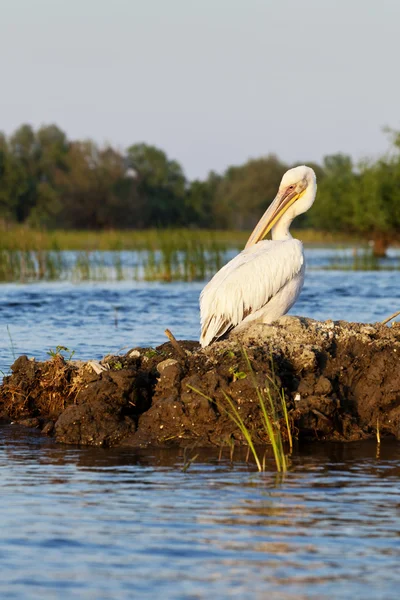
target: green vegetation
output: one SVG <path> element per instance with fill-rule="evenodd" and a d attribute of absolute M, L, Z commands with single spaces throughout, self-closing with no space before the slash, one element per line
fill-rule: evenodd
<path fill-rule="evenodd" d="M 363 246 L 359 247 L 355 246 L 352 250 L 351 254 L 347 253 L 336 252 L 330 263 L 323 267 L 328 270 L 361 271 L 376 271 L 381 270 L 392 271 L 396 271 L 400 270 L 400 262 L 398 258 L 386 261 L 384 256 L 377 256 L 374 252 L 373 247 L 369 246 Z"/>
<path fill-rule="evenodd" d="M 272 358 L 271 357 L 272 372 L 272 376 L 266 381 L 264 390 L 258 385 L 250 359 L 245 348 L 242 348 L 242 353 L 251 376 L 259 403 L 264 431 L 266 438 L 272 449 L 274 457 L 277 472 L 286 472 L 288 467 L 288 461 L 285 453 L 280 424 L 280 418 L 271 391 L 269 383 L 273 386 L 278 393 L 281 405 L 281 409 L 287 429 L 287 437 L 291 451 L 292 447 L 292 438 L 284 392 L 284 389 L 280 390 L 276 383 L 275 378 Z M 256 464 L 258 471 L 266 471 L 265 452 L 262 459 L 254 443 L 251 431 L 247 426 L 236 405 L 235 401 L 224 391 L 222 391 L 223 398 L 226 402 L 227 406 L 225 406 L 206 395 L 200 390 L 188 384 L 189 389 L 216 405 L 221 410 L 231 419 L 246 442 Z M 241 379 L 248 375 L 239 371 Z"/>
<path fill-rule="evenodd" d="M 62 279 L 83 280 L 129 279 L 154 281 L 201 280 L 208 278 L 225 263 L 228 251 L 241 251 L 249 232 L 275 194 L 282 174 L 289 166 L 273 155 L 249 161 L 245 165 L 229 167 L 222 176 L 211 172 L 205 181 L 187 181 L 179 164 L 159 149 L 145 144 L 132 145 L 122 153 L 108 146 L 102 148 L 90 141 L 72 141 L 55 125 L 44 126 L 35 132 L 29 125 L 23 125 L 8 139 L 0 133 L 0 281 L 58 280 Z M 389 243 L 399 241 L 400 219 L 400 133 L 390 132 L 392 149 L 386 156 L 354 165 L 349 157 L 341 154 L 326 157 L 321 165 L 312 164 L 318 176 L 318 197 L 313 209 L 295 222 L 302 230 L 299 237 L 306 243 L 327 243 L 372 240 L 372 246 L 356 251 L 353 257 L 337 258 L 330 268 L 361 269 L 377 269 L 382 266 L 376 257 L 384 254 Z M 136 255 L 125 261 L 122 251 L 133 250 Z M 391 263 L 383 268 L 399 268 Z"/>
<path fill-rule="evenodd" d="M 58 345 L 55 350 L 50 349 L 47 353 L 50 357 L 54 358 L 58 356 L 60 356 L 66 360 L 72 360 L 73 357 L 75 353 L 75 351 L 68 348 L 62 345 Z"/>
<path fill-rule="evenodd" d="M 325 158 L 323 166 L 324 171 L 319 184 L 318 200 L 310 213 L 309 223 L 317 228 L 322 228 L 331 231 L 352 233 L 369 240 L 373 241 L 374 256 L 384 256 L 388 246 L 394 241 L 399 241 L 400 221 L 400 133 L 390 132 L 392 139 L 392 148 L 389 153 L 375 161 L 365 160 L 355 165 L 349 156 L 340 154 Z"/>
<path fill-rule="evenodd" d="M 186 281 L 203 280 L 212 276 L 226 261 L 228 251 L 238 252 L 244 247 L 247 237 L 247 232 L 172 229 L 162 230 L 85 232 L 81 231 L 45 231 L 33 230 L 21 225 L 0 229 L 0 281 L 65 280 L 83 281 L 88 280 L 131 280 L 168 281 L 181 280 Z M 301 238 L 315 242 L 329 241 L 325 237 L 311 230 L 304 230 Z M 135 253 L 127 258 L 122 249 L 133 251 Z M 328 238 L 334 243 L 335 236 Z"/>
<path fill-rule="evenodd" d="M 111 366 L 112 369 L 115 370 L 121 370 L 123 369 L 123 365 L 121 361 L 115 361 Z"/>
<path fill-rule="evenodd" d="M 247 236 L 245 232 L 194 230 L 157 230 L 107 232 L 61 231 L 39 232 L 19 225 L 0 232 L 0 281 L 70 280 L 75 281 L 140 280 L 169 282 L 203 280 L 209 278 L 224 265 L 229 256 L 242 250 Z M 370 247 L 354 247 L 353 254 L 343 253 L 338 249 L 331 263 L 323 268 L 354 270 L 400 269 L 400 265 L 396 261 L 383 262 L 374 255 Z M 299 234 L 303 241 L 317 245 L 336 244 L 343 239 L 340 234 L 325 235 L 311 230 L 304 230 Z M 122 246 L 129 250 L 129 254 L 121 250 Z"/>
<path fill-rule="evenodd" d="M 8 138 L 0 132 L 0 220 L 4 222 L 2 248 L 23 251 L 72 249 L 79 250 L 108 249 L 157 249 L 169 243 L 173 249 L 186 244 L 180 232 L 163 234 L 158 231 L 117 232 L 108 230 L 142 230 L 150 227 L 165 228 L 197 228 L 234 229 L 238 246 L 242 247 L 248 230 L 252 228 L 274 196 L 282 175 L 289 166 L 273 155 L 250 160 L 243 165 L 229 167 L 223 174 L 210 173 L 205 180 L 188 181 L 179 162 L 171 159 L 160 149 L 143 143 L 133 145 L 122 152 L 108 145 L 102 147 L 91 141 L 72 141 L 55 125 L 44 126 L 35 131 L 28 125 L 22 125 Z M 374 241 L 374 254 L 383 254 L 388 244 L 398 240 L 400 225 L 400 132 L 387 131 L 391 138 L 391 150 L 383 157 L 354 164 L 349 156 L 341 154 L 325 157 L 321 165 L 304 161 L 316 170 L 318 181 L 318 199 L 311 211 L 296 221 L 298 227 L 316 229 L 342 236 L 351 235 Z M 27 255 L 20 266 L 22 270 L 31 268 Z M 22 242 L 15 225 L 24 225 Z M 86 235 L 75 233 L 77 229 L 87 231 Z M 99 238 L 96 232 L 104 232 Z M 177 244 L 172 238 L 178 236 Z"/>
<path fill-rule="evenodd" d="M 38 252 L 47 251 L 79 251 L 83 252 L 102 251 L 120 251 L 125 250 L 154 252 L 158 251 L 191 250 L 195 253 L 199 248 L 224 252 L 228 249 L 243 249 L 250 232 L 234 230 L 178 229 L 114 230 L 93 231 L 77 230 L 40 230 L 21 225 L 4 225 L 0 224 L 0 251 Z M 300 237 L 305 243 L 322 245 L 354 241 L 357 237 L 335 232 L 330 234 L 312 229 L 304 229 L 300 231 L 293 228 L 293 234 Z"/>
<path fill-rule="evenodd" d="M 237 370 L 237 368 L 236 366 L 232 366 L 229 370 L 230 373 L 232 374 L 234 382 L 238 380 L 244 379 L 248 376 L 247 375 L 245 372 Z"/>

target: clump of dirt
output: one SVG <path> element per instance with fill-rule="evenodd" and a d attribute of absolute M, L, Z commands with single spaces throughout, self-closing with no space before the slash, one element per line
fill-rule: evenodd
<path fill-rule="evenodd" d="M 297 438 L 351 441 L 375 436 L 378 424 L 381 436 L 390 435 L 400 439 L 400 326 L 370 325 L 328 321 L 324 322 L 285 316 L 272 325 L 256 324 L 203 350 L 196 342 L 179 342 L 184 352 L 177 353 L 169 342 L 155 349 L 135 348 L 123 356 L 109 356 L 99 363 L 74 363 L 59 356 L 42 363 L 20 357 L 12 366 L 12 375 L 5 377 L 0 390 L 0 417 L 37 427 L 60 442 L 109 446 L 116 445 L 145 446 L 149 445 L 212 446 L 244 444 L 245 440 L 233 421 L 227 396 L 233 403 L 251 433 L 255 445 L 267 442 L 259 402 L 259 394 L 271 397 L 283 435 L 285 431 L 280 395 L 284 391 L 292 432 Z M 243 350 L 247 352 L 250 368 Z"/>
<path fill-rule="evenodd" d="M 106 357 L 102 364 L 91 361 L 87 363 L 78 363 L 66 360 L 58 354 L 48 361 L 40 363 L 21 355 L 12 367 L 12 375 L 5 377 L 0 390 L 0 404 L 2 416 L 22 424 L 39 427 L 46 433 L 53 435 L 61 442 L 108 446 L 115 445 L 125 437 L 135 431 L 138 415 L 149 408 L 156 379 L 156 371 L 150 359 L 143 355 L 144 370 L 136 356 Z M 157 354 L 151 349 L 149 355 Z"/>
<path fill-rule="evenodd" d="M 74 402 L 74 378 L 78 372 L 78 366 L 67 364 L 61 355 L 56 355 L 53 359 L 42 363 L 37 362 L 24 356 L 19 357 L 12 366 L 12 375 L 4 378 L 0 391 L 0 399 L 2 406 L 2 410 L 10 419 L 20 421 L 26 419 L 37 418 L 42 420 L 56 418 L 69 404 Z"/>

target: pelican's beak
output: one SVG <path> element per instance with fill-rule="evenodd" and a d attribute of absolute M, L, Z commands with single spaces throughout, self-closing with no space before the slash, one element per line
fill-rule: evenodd
<path fill-rule="evenodd" d="M 274 226 L 291 205 L 304 193 L 304 189 L 300 192 L 290 186 L 289 187 L 279 192 L 254 229 L 247 242 L 245 248 L 248 248 L 263 239 Z"/>

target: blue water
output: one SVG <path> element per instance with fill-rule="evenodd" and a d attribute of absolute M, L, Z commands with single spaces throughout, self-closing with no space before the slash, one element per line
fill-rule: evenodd
<path fill-rule="evenodd" d="M 199 339 L 199 320 L 198 297 L 205 282 L 187 283 L 156 283 L 129 281 L 75 283 L 69 282 L 0 284 L 0 370 L 7 372 L 14 356 L 23 353 L 42 359 L 46 357 L 46 352 L 60 344 L 75 352 L 75 357 L 85 359 L 92 358 L 97 359 L 112 352 L 124 352 L 135 346 L 157 345 L 167 341 L 163 331 L 168 327 L 178 339 Z M 336 256 L 336 250 L 307 250 L 308 269 L 303 292 L 290 313 L 324 320 L 328 319 L 372 322 L 381 320 L 400 309 L 400 271 L 343 271 L 321 270 Z"/>
<path fill-rule="evenodd" d="M 172 451 L 137 453 L 127 450 L 76 449 L 60 446 L 9 426 L 3 429 L 0 445 L 2 483 L 0 560 L 2 564 L 0 590 L 1 598 L 35 599 L 54 598 L 108 599 L 143 598 L 321 598 L 397 598 L 400 581 L 400 446 L 383 445 L 377 458 L 375 445 L 370 443 L 305 447 L 292 458 L 292 467 L 283 482 L 272 472 L 259 475 L 238 460 L 232 467 L 227 458 L 218 462 L 215 452 L 200 455 L 187 472 L 182 472 L 183 455 Z"/>
<path fill-rule="evenodd" d="M 181 471 L 185 460 L 182 451 L 157 451 L 109 450 L 65 447 L 12 424 L 0 428 L 0 461 L 1 477 L 0 598 L 30 599 L 55 598 L 110 599 L 147 598 L 193 599 L 210 598 L 379 598 L 397 598 L 400 581 L 400 444 L 387 440 L 378 449 L 375 443 L 303 446 L 294 450 L 290 471 L 282 481 L 272 471 L 261 475 L 245 463 L 244 456 L 237 453 L 231 466 L 227 456 L 219 460 L 217 451 L 188 450 L 186 459 L 200 453 L 187 472 Z M 140 345 L 152 345 L 165 342 L 164 329 L 168 326 L 179 339 L 195 339 L 198 335 L 198 296 L 203 283 L 154 284 L 130 282 L 72 284 L 68 283 L 11 284 L 0 285 L 0 368 L 7 373 L 15 355 L 23 353 L 40 358 L 60 344 L 74 350 L 76 358 L 94 358 Z M 314 317 L 374 322 L 400 309 L 399 272 L 345 272 L 317 270 L 326 254 L 309 250 L 306 285 L 292 313 Z"/>

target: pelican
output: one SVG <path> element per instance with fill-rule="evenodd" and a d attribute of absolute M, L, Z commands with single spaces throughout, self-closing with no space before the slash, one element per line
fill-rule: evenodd
<path fill-rule="evenodd" d="M 294 218 L 308 210 L 314 202 L 317 188 L 315 173 L 311 168 L 303 165 L 288 170 L 282 178 L 277 195 L 256 226 L 248 240 L 245 249 L 218 271 L 202 291 L 200 297 L 201 329 L 200 343 L 202 347 L 207 346 L 233 329 L 237 329 L 253 321 L 271 323 L 286 313 L 295 304 L 304 283 L 305 265 L 303 246 L 300 241 L 292 238 L 289 229 Z M 262 240 L 271 231 L 271 240 Z"/>

